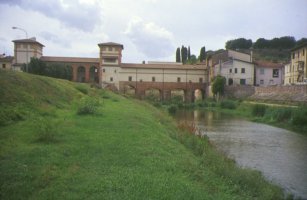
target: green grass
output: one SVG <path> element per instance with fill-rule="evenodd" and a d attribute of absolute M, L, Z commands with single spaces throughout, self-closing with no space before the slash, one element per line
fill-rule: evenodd
<path fill-rule="evenodd" d="M 17 119 L 13 118 L 0 126 L 0 199 L 178 199 L 279 199 L 284 197 L 281 189 L 266 182 L 259 172 L 237 168 L 234 162 L 227 159 L 215 150 L 207 139 L 192 135 L 187 131 L 177 127 L 173 119 L 163 112 L 144 102 L 127 98 L 102 90 L 91 88 L 85 84 L 81 92 L 77 83 L 21 73 L 0 71 L 0 100 L 1 110 L 6 109 L 6 113 L 13 109 L 17 109 L 21 116 Z M 100 101 L 95 112 L 84 115 L 79 115 L 77 110 L 84 105 L 82 100 L 90 98 Z"/>

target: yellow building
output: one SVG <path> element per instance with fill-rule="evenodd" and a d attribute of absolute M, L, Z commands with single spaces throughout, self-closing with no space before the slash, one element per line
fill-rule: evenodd
<path fill-rule="evenodd" d="M 294 48 L 291 51 L 291 63 L 285 67 L 285 84 L 300 84 L 307 83 L 307 43 L 306 43 L 302 45 Z"/>

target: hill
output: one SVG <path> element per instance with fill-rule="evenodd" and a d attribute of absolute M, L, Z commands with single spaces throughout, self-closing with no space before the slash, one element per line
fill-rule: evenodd
<path fill-rule="evenodd" d="M 250 170 L 237 168 L 234 162 L 227 159 L 213 148 L 206 138 L 199 138 L 177 127 L 173 120 L 163 112 L 143 102 L 114 94 L 100 89 L 92 88 L 88 85 L 23 73 L 4 71 L 0 70 L 0 104 L 1 108 L 0 143 L 0 190 L 1 199 L 180 199 L 281 199 L 283 195 L 281 189 L 266 182 L 260 173 Z"/>

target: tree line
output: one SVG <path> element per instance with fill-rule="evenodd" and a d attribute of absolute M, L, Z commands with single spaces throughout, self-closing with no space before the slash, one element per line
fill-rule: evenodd
<path fill-rule="evenodd" d="M 191 46 L 185 47 L 183 44 L 181 48 L 179 46 L 176 50 L 176 62 L 180 63 L 180 62 L 184 64 L 196 64 L 198 62 L 203 62 L 205 60 L 206 56 L 206 50 L 205 46 L 202 47 L 200 51 L 200 53 L 198 57 L 195 56 L 197 55 L 191 54 L 190 47 Z"/>
<path fill-rule="evenodd" d="M 72 80 L 72 67 L 68 65 L 66 65 L 62 63 L 48 63 L 48 64 L 41 60 L 37 58 L 31 58 L 31 60 L 28 65 L 28 73 L 36 74 L 38 75 L 42 75 L 55 78 L 59 78 L 68 80 Z M 23 67 L 23 71 L 25 71 L 25 64 Z"/>
<path fill-rule="evenodd" d="M 258 49 L 290 49 L 303 44 L 307 42 L 307 38 L 300 38 L 302 39 L 296 41 L 294 37 L 292 36 L 286 36 L 269 40 L 270 39 L 260 38 L 258 39 L 254 42 L 250 39 L 241 38 L 230 40 L 225 43 L 225 48 L 228 49 L 234 49 L 232 50 L 239 49 L 247 49 L 251 48 Z"/>

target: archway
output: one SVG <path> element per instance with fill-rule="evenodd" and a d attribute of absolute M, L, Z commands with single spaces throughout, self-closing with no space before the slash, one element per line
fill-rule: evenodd
<path fill-rule="evenodd" d="M 98 83 L 99 81 L 98 68 L 94 66 L 91 66 L 90 69 L 90 82 L 93 82 Z"/>
<path fill-rule="evenodd" d="M 145 99 L 149 101 L 156 102 L 162 101 L 161 100 L 161 91 L 157 89 L 148 89 L 146 90 L 145 91 Z"/>
<path fill-rule="evenodd" d="M 130 96 L 135 96 L 136 92 L 136 90 L 133 86 L 129 85 L 125 85 L 124 88 L 124 94 Z"/>
<path fill-rule="evenodd" d="M 81 66 L 79 66 L 77 72 L 77 82 L 85 82 L 85 67 Z"/>
<path fill-rule="evenodd" d="M 231 78 L 228 79 L 228 84 L 229 86 L 233 85 L 233 79 Z"/>
<path fill-rule="evenodd" d="M 196 89 L 193 94 L 193 99 L 192 97 L 193 101 L 200 101 L 204 100 L 204 95 L 205 97 L 204 91 L 200 89 Z"/>
<path fill-rule="evenodd" d="M 172 90 L 171 93 L 171 102 L 176 103 L 186 102 L 185 101 L 185 91 L 182 89 L 174 89 L 176 90 Z"/>

